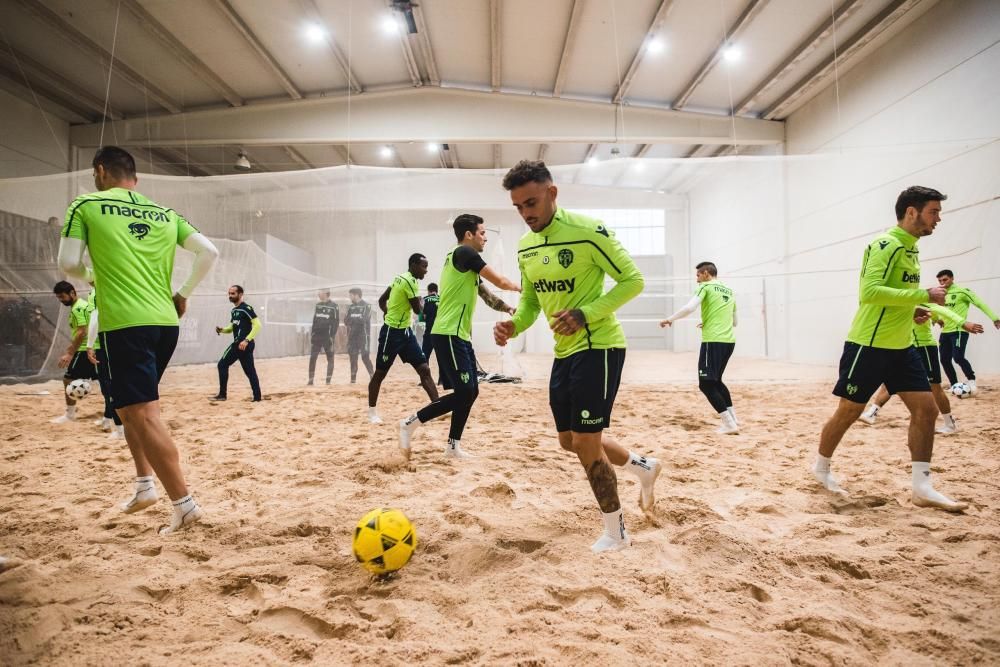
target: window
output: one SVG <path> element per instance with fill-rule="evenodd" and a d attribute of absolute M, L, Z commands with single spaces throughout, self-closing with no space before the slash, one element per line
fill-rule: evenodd
<path fill-rule="evenodd" d="M 629 253 L 634 256 L 665 255 L 665 212 L 661 209 L 575 209 L 581 214 L 601 220 L 615 235 Z"/>

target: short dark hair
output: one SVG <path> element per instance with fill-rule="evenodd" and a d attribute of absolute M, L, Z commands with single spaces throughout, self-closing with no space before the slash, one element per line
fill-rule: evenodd
<path fill-rule="evenodd" d="M 72 284 L 67 281 L 60 281 L 55 284 L 53 291 L 54 294 L 69 294 L 75 290 L 75 288 Z"/>
<path fill-rule="evenodd" d="M 552 183 L 552 176 L 550 172 L 543 161 L 522 160 L 509 170 L 505 176 L 502 183 L 505 190 L 510 191 L 516 188 L 531 182 L 542 183 Z"/>
<path fill-rule="evenodd" d="M 431 283 L 427 284 L 427 291 L 430 292 L 438 292 L 438 287 L 437 283 Z"/>
<path fill-rule="evenodd" d="M 943 201 L 947 199 L 947 196 L 936 190 L 931 188 L 920 186 L 910 186 L 899 194 L 895 206 L 895 212 L 897 221 L 903 219 L 908 208 L 913 206 L 920 213 L 928 202 L 933 201 Z"/>
<path fill-rule="evenodd" d="M 943 269 L 936 274 L 936 277 L 939 278 L 946 276 L 953 279 L 954 275 L 952 271 L 948 269 Z"/>
<path fill-rule="evenodd" d="M 362 292 L 361 288 L 355 287 L 349 289 L 349 294 L 355 294 L 359 296 L 359 297 L 362 296 Z"/>
<path fill-rule="evenodd" d="M 244 288 L 237 284 L 235 284 L 231 286 L 231 288 L 235 288 L 237 290 L 238 294 L 242 295 L 244 292 Z"/>
<path fill-rule="evenodd" d="M 319 295 L 320 294 L 324 294 L 328 297 L 330 296 L 331 292 L 332 291 L 328 288 L 322 288 L 318 290 Z"/>
<path fill-rule="evenodd" d="M 125 150 L 116 146 L 105 146 L 98 149 L 94 156 L 92 163 L 93 169 L 100 165 L 109 173 L 117 179 L 134 179 L 136 176 L 136 168 L 135 161 L 132 155 Z"/>
<path fill-rule="evenodd" d="M 423 254 L 419 253 L 412 253 L 408 260 L 408 265 L 412 265 L 418 263 L 422 260 L 426 260 L 426 258 Z"/>
<path fill-rule="evenodd" d="M 471 214 L 460 214 L 453 222 L 453 228 L 457 241 L 463 241 L 466 232 L 476 233 L 478 226 L 484 222 L 481 217 Z"/>
<path fill-rule="evenodd" d="M 706 271 L 710 275 L 714 277 L 718 276 L 718 270 L 716 266 L 713 262 L 704 261 L 699 263 L 695 267 L 697 271 Z"/>

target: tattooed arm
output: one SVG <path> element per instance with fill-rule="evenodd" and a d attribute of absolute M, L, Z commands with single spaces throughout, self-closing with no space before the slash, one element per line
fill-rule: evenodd
<path fill-rule="evenodd" d="M 478 292 L 481 299 L 493 310 L 506 313 L 513 314 L 515 309 L 507 304 L 497 295 L 491 292 L 485 285 L 481 283 L 478 288 Z"/>

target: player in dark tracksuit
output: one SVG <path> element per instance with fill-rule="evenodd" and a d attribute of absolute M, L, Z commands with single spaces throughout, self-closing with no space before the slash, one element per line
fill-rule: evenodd
<path fill-rule="evenodd" d="M 326 384 L 330 385 L 334 367 L 334 343 L 340 322 L 338 304 L 330 299 L 330 290 L 321 290 L 318 295 L 319 301 L 315 307 L 311 332 L 311 348 L 308 372 L 308 385 L 313 385 L 316 363 L 320 350 L 325 353 L 327 362 L 326 375 Z"/>
<path fill-rule="evenodd" d="M 349 292 L 351 302 L 346 311 L 344 321 L 348 334 L 348 341 L 347 345 L 350 362 L 351 384 L 356 383 L 359 356 L 370 376 L 374 373 L 370 355 L 371 309 L 371 305 L 362 299 L 362 289 L 353 287 Z"/>
<path fill-rule="evenodd" d="M 435 283 L 429 283 L 427 287 L 428 294 L 423 300 L 423 311 L 422 318 L 425 325 L 422 343 L 422 350 L 429 364 L 434 348 L 431 334 L 437 314 L 440 300 L 440 296 L 438 293 L 438 285 Z M 439 372 L 437 384 L 443 384 L 443 375 L 440 370 L 441 366 L 439 362 Z"/>
<path fill-rule="evenodd" d="M 218 364 L 220 391 L 212 400 L 222 401 L 227 399 L 228 370 L 233 363 L 239 362 L 250 383 L 254 402 L 262 400 L 260 386 L 254 363 L 253 352 L 255 348 L 254 340 L 261 327 L 260 321 L 252 307 L 243 301 L 243 287 L 234 284 L 228 291 L 228 297 L 233 306 L 231 313 L 231 323 L 224 327 L 216 327 L 216 334 L 232 332 L 234 339 L 232 344 L 228 346 Z"/>

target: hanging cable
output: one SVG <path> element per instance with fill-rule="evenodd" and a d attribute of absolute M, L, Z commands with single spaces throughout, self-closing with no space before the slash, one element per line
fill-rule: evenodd
<path fill-rule="evenodd" d="M 115 57 L 117 38 L 119 23 L 121 3 L 120 0 L 116 6 L 116 11 L 113 35 L 108 71 L 103 113 L 99 138 L 99 146 L 103 146 L 103 138 L 108 115 L 108 110 L 111 82 Z"/>

